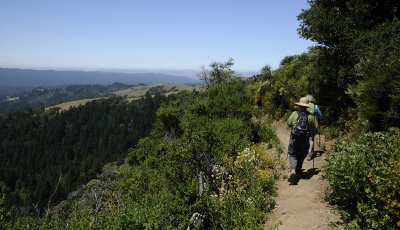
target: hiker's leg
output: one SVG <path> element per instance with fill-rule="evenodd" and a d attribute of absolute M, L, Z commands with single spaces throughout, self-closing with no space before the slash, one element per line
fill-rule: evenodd
<path fill-rule="evenodd" d="M 308 153 L 309 147 L 309 141 L 307 139 L 302 142 L 299 143 L 299 148 L 297 162 L 296 173 L 300 174 L 302 171 L 302 167 L 304 160 L 306 157 Z"/>
<path fill-rule="evenodd" d="M 298 154 L 299 150 L 297 142 L 294 139 L 290 138 L 289 143 L 288 149 L 289 167 L 288 181 L 290 185 L 293 185 L 297 184 L 299 176 L 296 174 L 296 170 L 298 163 Z"/>
<path fill-rule="evenodd" d="M 291 138 L 290 137 L 288 148 L 289 167 L 289 171 L 291 171 L 296 168 L 298 162 L 297 157 L 296 151 L 296 147 L 297 143 Z M 298 150 L 298 147 L 297 148 Z"/>

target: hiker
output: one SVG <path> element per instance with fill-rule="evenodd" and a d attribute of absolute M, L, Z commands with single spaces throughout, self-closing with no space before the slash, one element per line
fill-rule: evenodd
<path fill-rule="evenodd" d="M 308 109 L 310 113 L 315 115 L 317 117 L 318 121 L 321 121 L 323 117 L 322 113 L 319 107 L 317 106 L 319 105 L 314 104 L 314 97 L 311 95 L 306 95 L 305 98 L 307 98 L 309 101 L 309 109 Z"/>
<path fill-rule="evenodd" d="M 315 115 L 310 113 L 308 109 L 310 106 L 309 100 L 305 97 L 301 97 L 298 103 L 294 103 L 299 106 L 299 109 L 291 114 L 287 122 L 288 126 L 292 128 L 289 142 L 288 151 L 289 162 L 290 170 L 288 180 L 290 184 L 295 184 L 302 172 L 302 167 L 304 160 L 307 156 L 310 144 L 309 142 L 310 138 L 314 134 L 318 127 L 318 122 Z"/>
<path fill-rule="evenodd" d="M 322 118 L 323 118 L 322 113 L 318 106 L 319 105 L 314 104 L 314 99 L 312 95 L 307 95 L 305 96 L 309 101 L 309 108 L 306 110 L 308 110 L 310 114 L 312 114 L 316 116 L 318 120 L 318 122 L 321 122 Z M 307 157 L 307 161 L 308 161 L 312 160 L 315 156 L 314 155 L 314 142 L 315 136 L 317 133 L 316 131 L 310 138 L 309 143 L 310 141 L 310 144 Z"/>

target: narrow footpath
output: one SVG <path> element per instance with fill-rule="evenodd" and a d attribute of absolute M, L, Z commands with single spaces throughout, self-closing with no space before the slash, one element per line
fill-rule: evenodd
<path fill-rule="evenodd" d="M 335 229 L 334 223 L 340 221 L 339 215 L 335 214 L 333 210 L 323 199 L 327 184 L 321 178 L 321 174 L 320 169 L 323 162 L 323 156 L 314 159 L 314 166 L 312 161 L 305 160 L 303 167 L 304 175 L 297 185 L 289 185 L 287 181 L 287 170 L 284 171 L 277 185 L 278 196 L 276 200 L 277 204 L 265 225 L 264 229 L 269 230 L 273 229 L 292 230 L 308 230 Z M 281 157 L 287 168 L 288 163 L 287 154 L 287 148 L 289 140 L 290 131 L 283 121 L 274 122 L 274 126 L 284 151 Z"/>

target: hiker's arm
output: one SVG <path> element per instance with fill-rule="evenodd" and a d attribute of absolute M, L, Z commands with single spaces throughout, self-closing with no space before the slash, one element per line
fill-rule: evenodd
<path fill-rule="evenodd" d="M 291 128 L 292 128 L 296 125 L 297 119 L 297 112 L 293 112 L 290 116 L 287 121 L 287 125 Z"/>

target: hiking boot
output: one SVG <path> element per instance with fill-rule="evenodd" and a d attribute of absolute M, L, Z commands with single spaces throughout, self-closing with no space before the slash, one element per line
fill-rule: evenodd
<path fill-rule="evenodd" d="M 294 169 L 292 169 L 289 174 L 288 179 L 289 184 L 292 185 L 298 184 L 296 183 L 297 179 L 297 176 Z"/>

